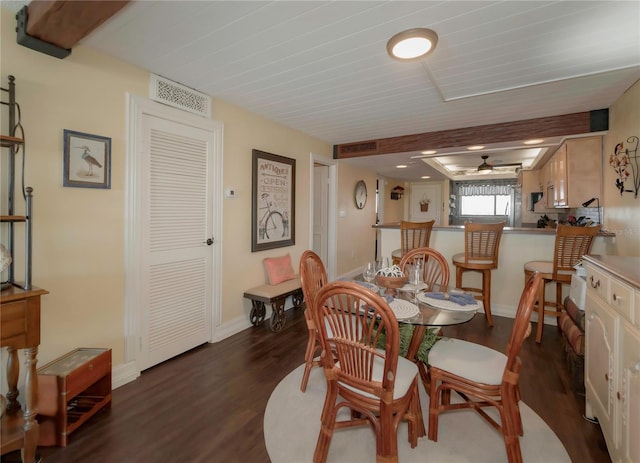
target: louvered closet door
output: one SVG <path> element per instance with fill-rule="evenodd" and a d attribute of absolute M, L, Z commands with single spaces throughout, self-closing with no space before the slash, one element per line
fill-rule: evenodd
<path fill-rule="evenodd" d="M 212 159 L 213 133 L 200 129 L 151 116 L 143 115 L 143 180 L 141 184 L 142 211 L 147 214 L 141 228 L 143 234 L 141 241 L 146 249 L 143 253 L 143 283 L 148 286 L 144 289 L 141 325 L 141 370 L 150 367 L 209 341 L 211 336 L 212 278 L 213 247 L 207 244 L 212 228 Z"/>

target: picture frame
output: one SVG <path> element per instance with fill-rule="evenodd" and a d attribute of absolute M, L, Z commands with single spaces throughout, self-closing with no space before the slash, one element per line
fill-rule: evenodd
<path fill-rule="evenodd" d="M 111 189 L 111 138 L 64 129 L 63 136 L 63 187 L 69 187 Z"/>
<path fill-rule="evenodd" d="M 252 153 L 252 228 L 251 251 L 254 252 L 295 245 L 295 176 L 296 160 L 254 149 Z"/>

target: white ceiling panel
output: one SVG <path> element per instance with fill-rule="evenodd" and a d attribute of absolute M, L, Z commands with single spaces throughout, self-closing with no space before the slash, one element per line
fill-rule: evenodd
<path fill-rule="evenodd" d="M 86 45 L 212 96 L 244 108 L 332 144 L 343 143 L 579 112 L 607 108 L 640 77 L 640 1 L 312 1 L 133 1 L 82 41 Z M 434 53 L 419 62 L 399 62 L 388 57 L 385 43 L 395 33 L 413 27 L 431 27 L 440 37 Z M 387 172 L 383 164 L 408 159 L 416 153 L 400 153 L 383 162 L 384 155 L 352 162 L 367 165 L 385 175 L 398 174 L 391 166 Z M 397 178 L 414 179 L 426 170 L 441 176 L 426 163 L 413 161 L 416 166 Z"/>

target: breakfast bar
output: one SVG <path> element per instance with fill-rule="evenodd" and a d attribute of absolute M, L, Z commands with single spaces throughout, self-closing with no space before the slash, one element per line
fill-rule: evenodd
<path fill-rule="evenodd" d="M 524 283 L 524 263 L 536 260 L 553 260 L 555 228 L 525 228 L 505 227 L 501 238 L 498 268 L 493 271 L 491 296 L 493 314 L 514 318 Z M 437 250 L 445 256 L 449 262 L 451 272 L 455 276 L 455 269 L 451 261 L 453 255 L 464 251 L 464 226 L 434 226 L 432 232 L 429 246 Z M 377 231 L 378 257 L 389 257 L 394 249 L 400 248 L 400 223 L 395 223 L 372 225 Z M 594 241 L 591 254 L 615 254 L 615 232 L 601 231 Z M 465 274 L 465 284 L 480 285 L 480 274 Z M 549 284 L 548 296 L 552 301 L 555 296 L 555 287 Z M 549 318 L 548 323 L 556 322 Z"/>

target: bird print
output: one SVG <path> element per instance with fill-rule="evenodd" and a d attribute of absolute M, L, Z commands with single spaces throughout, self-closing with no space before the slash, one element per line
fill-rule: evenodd
<path fill-rule="evenodd" d="M 100 169 L 102 166 L 99 161 L 90 154 L 90 148 L 85 145 L 78 148 L 85 150 L 81 156 L 81 157 L 88 165 L 88 175 L 93 177 L 93 167 L 96 166 Z"/>

